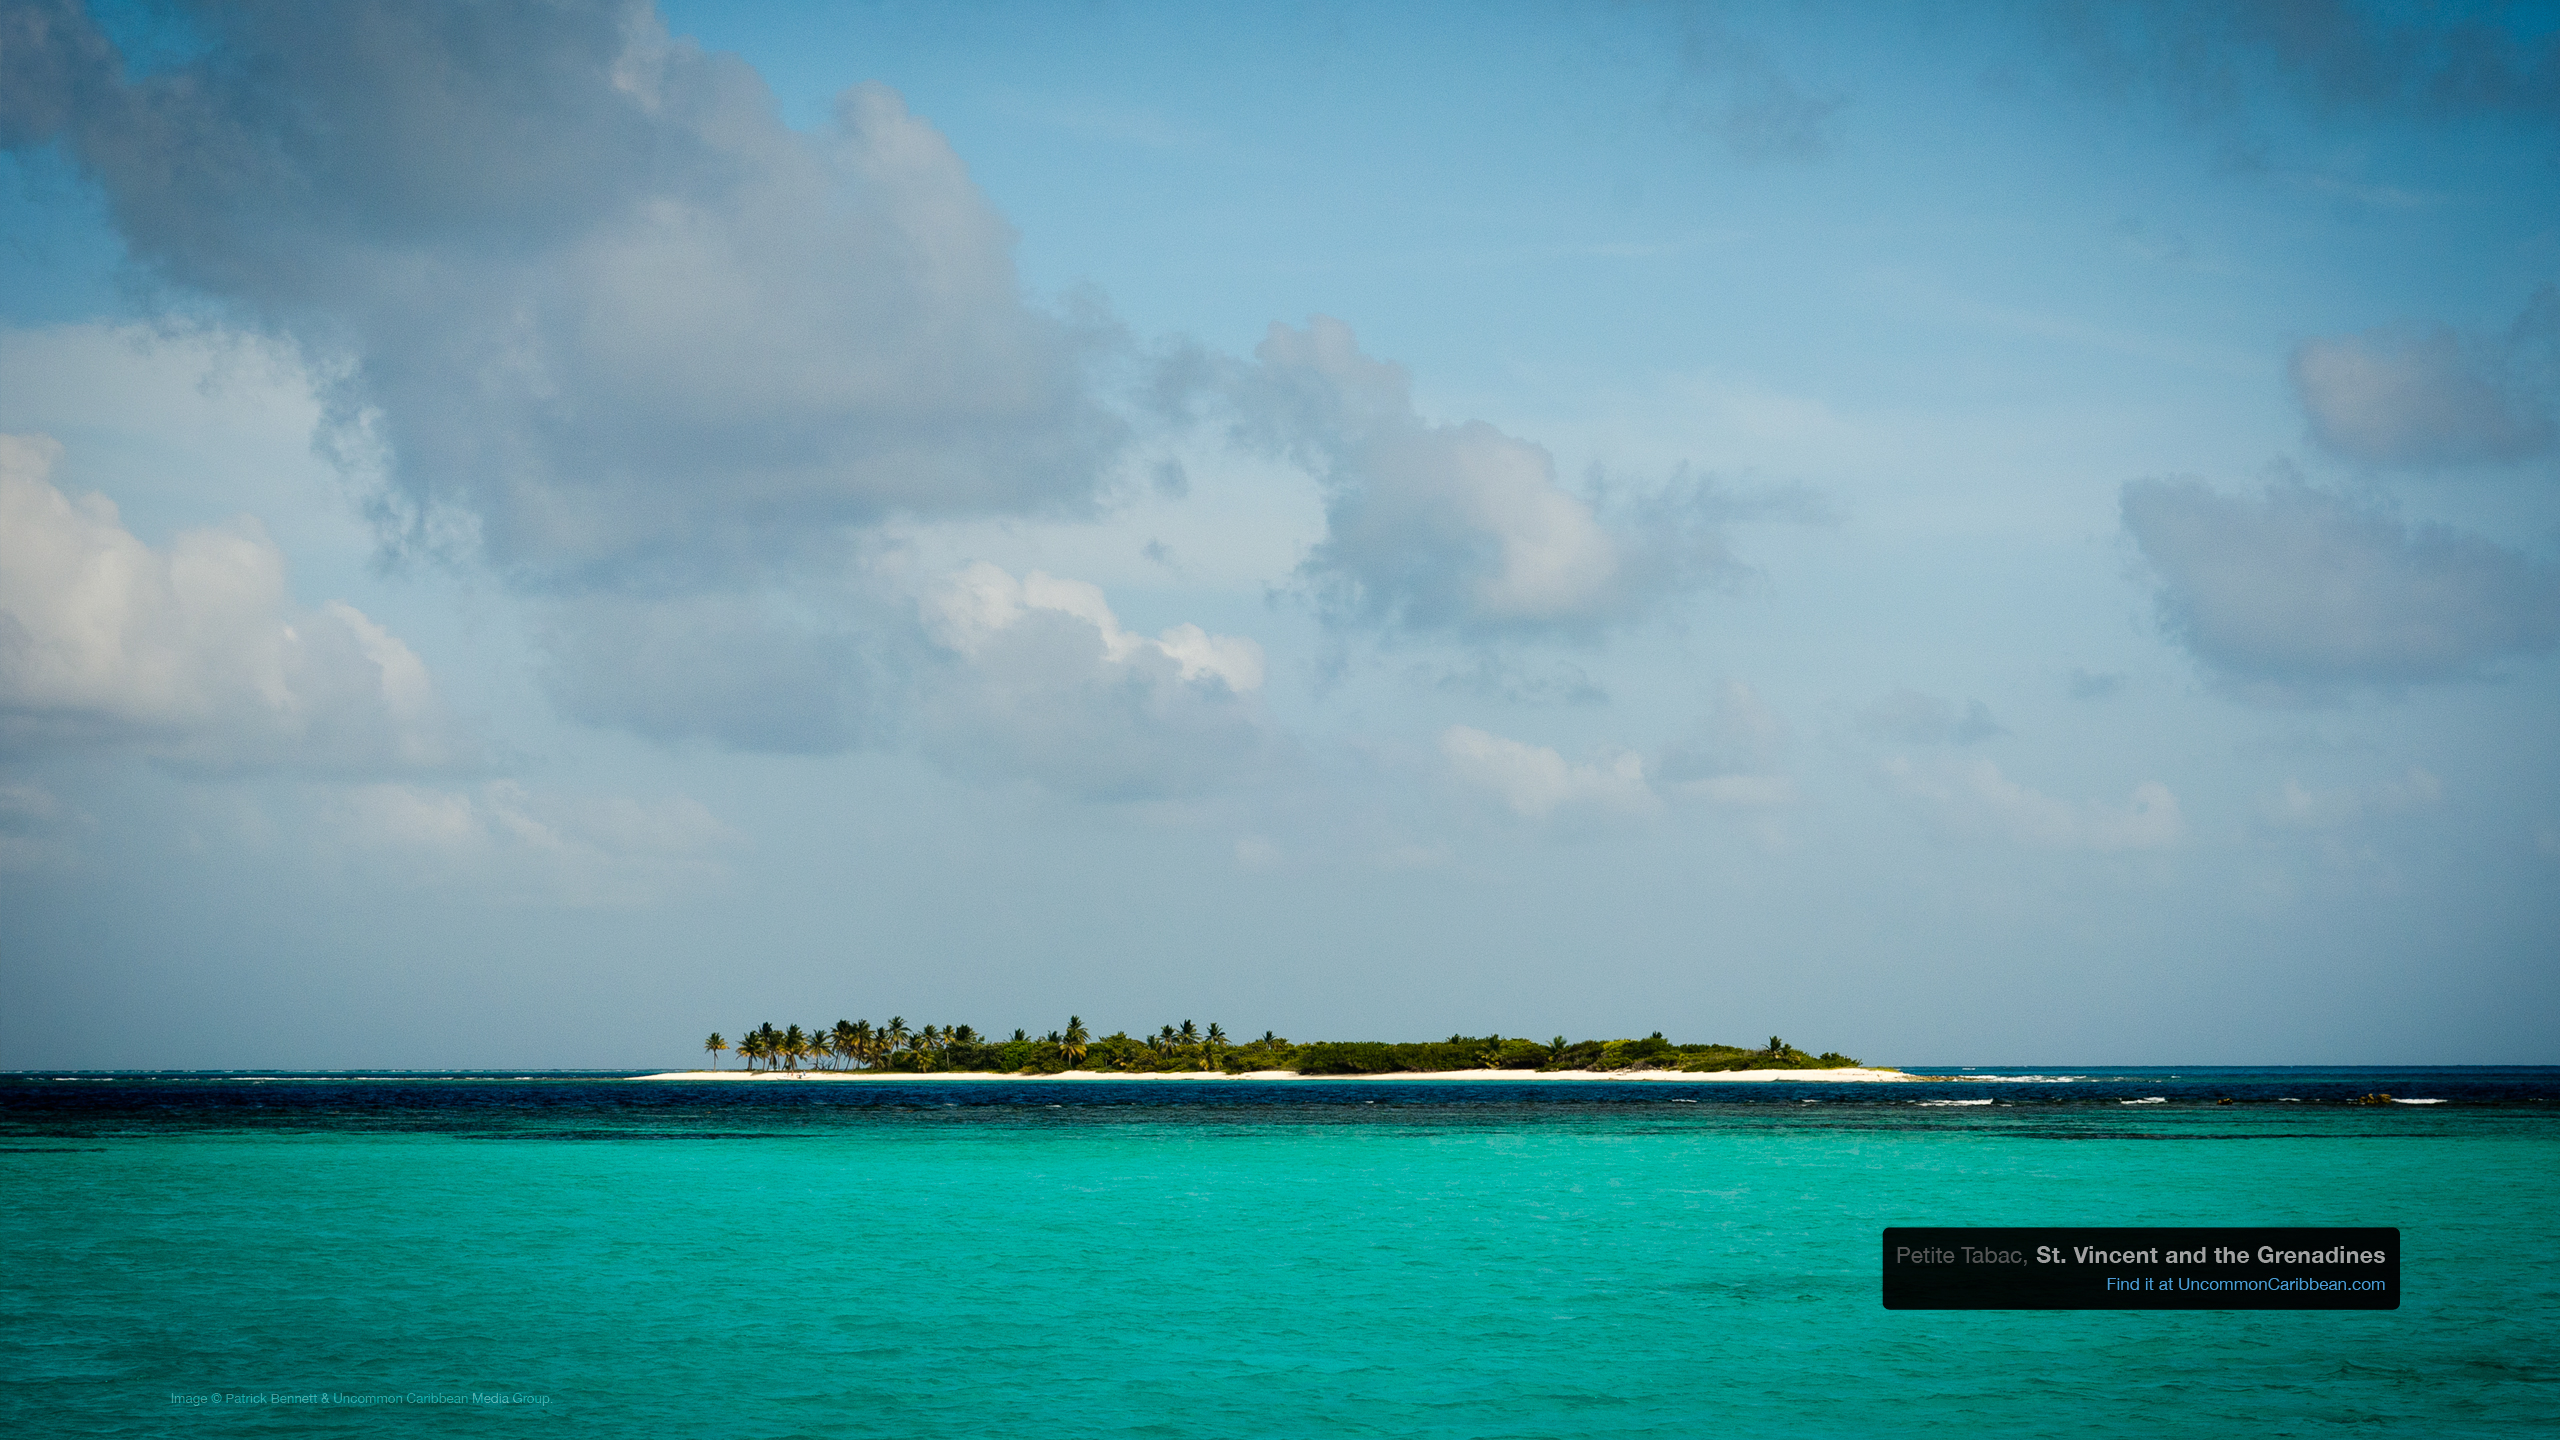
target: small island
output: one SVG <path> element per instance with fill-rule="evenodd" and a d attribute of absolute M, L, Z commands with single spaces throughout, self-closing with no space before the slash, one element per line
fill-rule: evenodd
<path fill-rule="evenodd" d="M 1008 1040 L 986 1036 L 967 1025 L 910 1027 L 901 1016 L 876 1027 L 866 1020 L 840 1020 L 829 1026 L 756 1026 L 733 1043 L 717 1032 L 702 1042 L 713 1067 L 635 1077 L 650 1080 L 1132 1079 L 1137 1078 L 1225 1079 L 1784 1080 L 1862 1081 L 1914 1079 L 1899 1071 L 1867 1066 L 1836 1051 L 1813 1055 L 1773 1035 L 1763 1048 L 1671 1042 L 1659 1030 L 1642 1039 L 1581 1040 L 1453 1035 L 1441 1042 L 1293 1041 L 1272 1032 L 1237 1041 L 1219 1024 L 1164 1024 L 1155 1035 L 1095 1034 L 1073 1015 L 1064 1027 L 1037 1037 L 1017 1028 Z M 721 1069 L 721 1056 L 733 1050 L 745 1064 Z"/>

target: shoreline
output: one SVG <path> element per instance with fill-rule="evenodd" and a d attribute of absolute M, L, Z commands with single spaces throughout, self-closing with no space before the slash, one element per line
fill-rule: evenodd
<path fill-rule="evenodd" d="M 1787 1069 L 1705 1072 L 1659 1071 L 1548 1071 L 1484 1070 L 1395 1072 L 1370 1075 L 1303 1075 L 1294 1071 L 1218 1072 L 1132 1072 L 1071 1070 L 1054 1074 L 1030 1075 L 1000 1072 L 793 1071 L 679 1071 L 624 1077 L 636 1081 L 769 1082 L 883 1082 L 1116 1081 L 1123 1082 L 1200 1081 L 1319 1082 L 1444 1082 L 1787 1083 L 1925 1083 L 1948 1078 L 1912 1075 L 1879 1067 L 1847 1067 L 1817 1070 Z"/>

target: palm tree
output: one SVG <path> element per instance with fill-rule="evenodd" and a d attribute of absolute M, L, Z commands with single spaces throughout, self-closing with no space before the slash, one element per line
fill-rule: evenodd
<path fill-rule="evenodd" d="M 893 1015 L 881 1034 L 885 1042 L 884 1053 L 893 1069 L 897 1052 L 908 1047 L 912 1034 L 903 1017 Z"/>
<path fill-rule="evenodd" d="M 1208 1068 L 1217 1068 L 1217 1052 L 1219 1047 L 1227 1043 L 1228 1038 L 1218 1023 L 1213 1022 L 1209 1025 L 1206 1036 Z"/>
<path fill-rule="evenodd" d="M 1080 1064 L 1087 1055 L 1088 1033 L 1079 1016 L 1071 1016 L 1061 1042 L 1063 1053 L 1071 1065 Z"/>
<path fill-rule="evenodd" d="M 1024 1029 L 1017 1027 L 1013 1034 L 1012 1039 L 1013 1042 L 1025 1042 L 1029 1038 Z"/>
<path fill-rule="evenodd" d="M 755 1030 L 749 1030 L 742 1038 L 737 1048 L 751 1073 L 766 1052 L 763 1039 Z"/>
<path fill-rule="evenodd" d="M 712 1032 L 704 1043 L 704 1047 L 713 1057 L 712 1068 L 716 1070 L 720 1053 L 728 1048 L 727 1044 L 722 1035 L 717 1032 Z"/>
<path fill-rule="evenodd" d="M 784 1032 L 779 1049 L 789 1068 L 796 1071 L 799 1062 L 808 1053 L 808 1039 L 799 1025 L 793 1024 Z"/>

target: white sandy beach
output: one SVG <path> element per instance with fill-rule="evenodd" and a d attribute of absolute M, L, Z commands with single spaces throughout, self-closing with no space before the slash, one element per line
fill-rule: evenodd
<path fill-rule="evenodd" d="M 869 1082 L 1061 1080 L 1065 1081 L 1318 1081 L 1334 1083 L 1389 1082 L 1516 1082 L 1767 1083 L 1771 1082 L 1866 1083 L 1915 1082 L 1940 1078 L 1909 1075 L 1897 1070 L 1868 1067 L 1815 1070 L 1782 1069 L 1693 1073 L 1656 1070 L 1602 1072 L 1583 1070 L 1544 1072 L 1488 1069 L 1353 1076 L 1329 1075 L 1303 1076 L 1293 1071 L 1260 1071 L 1231 1075 L 1220 1072 L 1099 1072 L 1072 1070 L 1053 1075 L 1028 1076 L 996 1072 L 756 1071 L 730 1070 L 665 1072 L 628 1078 L 650 1081 Z"/>

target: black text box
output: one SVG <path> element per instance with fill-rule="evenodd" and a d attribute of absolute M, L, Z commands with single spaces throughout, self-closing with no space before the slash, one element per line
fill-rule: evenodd
<path fill-rule="evenodd" d="M 2397 1309 L 2400 1301 L 2399 1230 L 2391 1227 L 1893 1227 L 1883 1233 L 1883 1304 L 1889 1309 Z"/>

